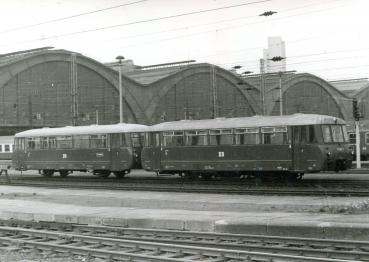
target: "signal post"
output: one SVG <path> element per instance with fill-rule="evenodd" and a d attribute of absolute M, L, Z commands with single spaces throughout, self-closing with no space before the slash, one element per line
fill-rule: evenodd
<path fill-rule="evenodd" d="M 359 169 L 361 168 L 361 161 L 360 142 L 360 132 L 359 121 L 361 116 L 359 111 L 358 104 L 358 103 L 355 97 L 352 102 L 353 102 L 353 116 L 355 120 L 355 128 L 356 146 L 356 168 Z"/>

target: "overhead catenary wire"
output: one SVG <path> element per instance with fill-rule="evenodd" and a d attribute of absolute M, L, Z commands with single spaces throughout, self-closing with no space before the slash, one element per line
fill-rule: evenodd
<path fill-rule="evenodd" d="M 8 33 L 22 30 L 43 25 L 48 24 L 54 23 L 71 19 L 87 15 L 89 15 L 114 9 L 122 7 L 136 4 L 148 1 L 149 0 L 139 0 L 139 1 L 122 4 L 104 8 L 99 9 L 82 13 L 77 14 L 59 18 L 54 19 L 41 22 L 37 23 L 13 28 L 2 31 L 0 31 L 0 34 Z"/>

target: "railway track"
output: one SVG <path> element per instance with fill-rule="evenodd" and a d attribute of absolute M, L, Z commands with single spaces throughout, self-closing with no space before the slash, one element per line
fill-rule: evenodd
<path fill-rule="evenodd" d="M 81 255 L 119 261 L 244 261 L 332 261 L 369 261 L 369 242 L 361 241 L 336 240 L 271 236 L 192 232 L 180 231 L 98 226 L 92 226 L 69 224 L 23 222 L 17 221 L 1 221 L 0 226 L 0 242 L 2 246 L 17 244 L 26 249 L 32 248 L 43 251 Z"/>
<path fill-rule="evenodd" d="M 72 177 L 64 178 L 58 177 L 48 178 L 38 177 L 18 176 L 7 180 L 1 180 L 0 183 L 15 186 L 28 186 L 54 188 L 76 188 L 80 189 L 113 190 L 157 191 L 164 192 L 210 193 L 235 194 L 252 194 L 275 195 L 316 195 L 339 196 L 369 196 L 369 181 L 365 180 L 332 180 L 312 179 L 286 183 L 278 182 L 268 182 L 258 183 L 258 181 L 245 179 L 219 180 L 189 180 L 182 178 L 168 177 L 140 178 L 125 178 L 120 180 L 113 178 L 106 179 L 91 177 Z"/>

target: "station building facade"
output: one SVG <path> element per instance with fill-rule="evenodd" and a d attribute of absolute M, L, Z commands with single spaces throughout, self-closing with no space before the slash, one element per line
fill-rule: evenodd
<path fill-rule="evenodd" d="M 185 119 L 201 119 L 217 117 L 236 117 L 260 114 L 276 115 L 280 114 L 280 101 L 282 101 L 283 114 L 302 113 L 314 113 L 331 115 L 350 120 L 352 116 L 352 105 L 350 96 L 339 90 L 330 83 L 311 74 L 267 74 L 260 76 L 241 77 L 234 73 L 214 65 L 189 61 L 149 66 L 137 66 L 127 59 L 121 66 L 116 63 L 103 64 L 90 58 L 74 52 L 49 48 L 36 49 L 0 55 L 0 135 L 10 135 L 17 131 L 47 126 L 51 127 L 72 125 L 110 124 L 119 122 L 119 66 L 122 71 L 124 122 L 148 124 Z M 282 89 L 282 99 L 279 96 Z"/>

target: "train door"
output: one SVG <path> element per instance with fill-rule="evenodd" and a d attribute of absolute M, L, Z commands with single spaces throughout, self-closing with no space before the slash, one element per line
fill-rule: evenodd
<path fill-rule="evenodd" d="M 292 152 L 293 170 L 296 171 L 301 171 L 305 170 L 305 166 L 306 160 L 305 156 L 306 138 L 306 126 L 293 126 L 292 129 L 292 137 L 293 141 L 292 148 Z"/>
<path fill-rule="evenodd" d="M 121 161 L 125 159 L 124 158 L 122 150 L 122 146 L 123 146 L 122 140 L 124 140 L 124 135 L 126 134 L 112 134 L 110 135 L 111 151 L 111 170 L 114 171 L 120 171 L 125 169 L 124 165 L 125 164 Z"/>
<path fill-rule="evenodd" d="M 158 132 L 154 132 L 152 133 L 151 134 L 152 153 L 152 169 L 155 170 L 160 170 L 161 164 L 161 148 L 160 137 L 160 133 Z"/>
<path fill-rule="evenodd" d="M 13 152 L 13 154 L 12 159 L 16 169 L 25 169 L 26 155 L 27 155 L 26 148 L 26 139 L 24 138 L 16 138 L 15 141 L 15 152 Z"/>

